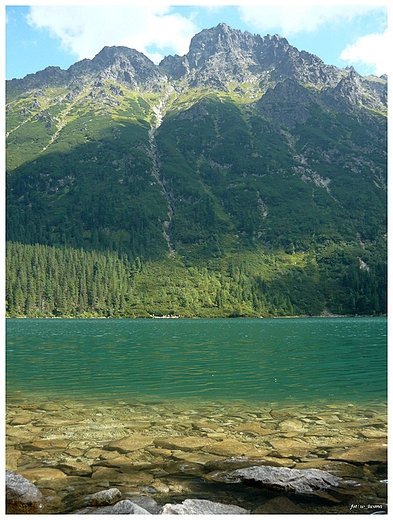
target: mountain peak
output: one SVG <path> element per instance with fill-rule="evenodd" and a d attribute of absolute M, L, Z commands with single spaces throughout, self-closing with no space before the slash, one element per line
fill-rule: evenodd
<path fill-rule="evenodd" d="M 309 83 L 322 88 L 326 81 L 330 87 L 336 85 L 342 78 L 341 68 L 326 65 L 317 57 L 304 51 L 300 51 L 289 44 L 286 38 L 276 34 L 263 37 L 229 27 L 224 22 L 212 28 L 203 30 L 192 38 L 188 53 L 184 56 L 171 56 L 166 58 L 160 63 L 160 67 L 173 79 L 187 78 L 191 86 L 200 86 L 207 85 L 226 90 L 230 84 L 235 82 L 256 84 L 262 92 L 281 81 L 290 78 L 302 83 Z"/>
<path fill-rule="evenodd" d="M 231 29 L 226 23 L 222 22 L 216 26 L 216 29 L 222 30 L 224 32 L 229 32 L 234 30 L 235 29 Z"/>
<path fill-rule="evenodd" d="M 188 56 L 191 58 L 199 54 L 203 54 L 203 58 L 207 59 L 218 52 L 227 51 L 232 51 L 235 47 L 239 46 L 241 41 L 243 38 L 243 34 L 240 30 L 232 29 L 226 24 L 222 23 L 212 28 L 203 30 L 197 34 L 191 39 Z"/>
<path fill-rule="evenodd" d="M 136 88 L 140 87 L 144 84 L 151 86 L 156 86 L 162 80 L 162 76 L 154 63 L 148 57 L 136 50 L 122 46 L 106 46 L 91 60 L 83 60 L 71 66 L 67 71 L 75 77 L 83 75 L 97 76 L 99 80 L 109 79 L 117 82 L 129 84 L 132 88 Z"/>
<path fill-rule="evenodd" d="M 357 105 L 362 104 L 378 110 L 386 111 L 386 83 L 382 77 L 380 84 L 363 78 L 352 68 L 341 69 L 335 66 L 327 65 L 318 57 L 305 51 L 300 51 L 289 43 L 287 39 L 277 34 L 262 36 L 230 27 L 225 23 L 221 23 L 214 27 L 202 30 L 191 39 L 188 53 L 183 56 L 166 56 L 157 67 L 148 57 L 137 50 L 122 46 L 106 46 L 92 59 L 84 59 L 74 64 L 66 72 L 57 67 L 49 67 L 42 71 L 27 76 L 22 80 L 13 80 L 6 83 L 12 90 L 23 91 L 54 85 L 76 85 L 107 80 L 127 85 L 131 89 L 157 92 L 168 89 L 168 80 L 175 89 L 194 87 L 212 88 L 222 91 L 229 91 L 235 83 L 239 84 L 238 88 L 252 98 L 259 97 L 269 89 L 280 83 L 289 79 L 303 85 L 311 85 L 321 90 L 338 88 L 335 94 L 338 99 Z"/>

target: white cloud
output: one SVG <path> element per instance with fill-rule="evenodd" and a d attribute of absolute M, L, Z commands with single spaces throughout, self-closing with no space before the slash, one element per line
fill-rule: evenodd
<path fill-rule="evenodd" d="M 160 53 L 161 49 L 182 55 L 187 53 L 191 37 L 199 30 L 194 24 L 192 20 L 172 12 L 169 6 L 147 4 L 143 6 L 127 5 L 104 6 L 100 5 L 90 6 L 47 6 L 31 6 L 28 21 L 33 27 L 48 30 L 52 37 L 60 39 L 62 47 L 67 51 L 75 55 L 80 59 L 94 57 L 104 46 L 119 45 L 127 46 L 138 50 L 157 62 L 164 53 Z M 154 51 L 149 53 L 149 46 L 155 46 Z"/>
<path fill-rule="evenodd" d="M 244 22 L 261 32 L 278 31 L 280 35 L 286 37 L 303 32 L 311 32 L 315 31 L 325 24 L 345 20 L 350 20 L 359 15 L 364 15 L 380 7 L 361 5 L 307 5 L 304 1 L 301 5 L 281 5 L 277 4 L 273 6 L 259 5 L 239 6 L 239 12 Z"/>
<path fill-rule="evenodd" d="M 391 47 L 389 43 L 389 38 L 388 29 L 386 29 L 384 33 L 378 34 L 370 34 L 360 38 L 353 44 L 346 47 L 340 55 L 340 59 L 352 63 L 359 63 L 368 66 L 371 72 L 379 76 L 383 74 L 388 74 L 388 67 L 391 61 Z"/>

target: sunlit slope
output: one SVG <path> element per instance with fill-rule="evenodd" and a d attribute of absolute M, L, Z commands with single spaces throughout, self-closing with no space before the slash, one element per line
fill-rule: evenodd
<path fill-rule="evenodd" d="M 386 78 L 362 78 L 353 70 L 328 66 L 314 56 L 291 47 L 284 38 L 246 35 L 222 25 L 194 36 L 187 56 L 166 57 L 158 67 L 139 52 L 122 47 L 105 47 L 93 60 L 82 60 L 65 71 L 54 67 L 7 83 L 7 219 L 7 240 L 22 247 L 17 256 L 24 265 L 25 281 L 37 276 L 23 245 L 46 246 L 38 252 L 48 260 L 53 249 L 74 251 L 71 255 L 100 254 L 102 266 L 108 253 L 117 255 L 125 272 L 132 270 L 133 285 L 125 290 L 123 281 L 112 282 L 121 295 L 133 291 L 114 307 L 83 302 L 76 314 L 104 315 L 112 307 L 111 315 L 148 315 L 152 313 L 177 313 L 189 316 L 317 314 L 325 312 L 374 314 L 386 312 L 387 117 L 386 104 Z M 27 300 L 20 301 L 20 295 L 30 291 L 27 281 L 22 288 L 15 261 L 10 267 L 10 313 L 27 314 Z M 54 302 L 48 314 L 69 315 L 72 303 L 63 308 Z"/>

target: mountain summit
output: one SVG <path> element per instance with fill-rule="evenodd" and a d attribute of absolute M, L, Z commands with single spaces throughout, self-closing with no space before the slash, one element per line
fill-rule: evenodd
<path fill-rule="evenodd" d="M 203 31 L 195 36 L 191 41 L 189 52 L 185 57 L 173 56 L 164 59 L 159 65 L 175 79 L 187 78 L 192 86 L 200 86 L 212 83 L 212 86 L 224 86 L 232 82 L 249 82 L 258 85 L 259 89 L 265 90 L 283 79 L 289 78 L 318 85 L 336 84 L 339 80 L 340 70 L 335 67 L 325 66 L 320 59 L 306 52 L 300 52 L 289 44 L 287 40 L 277 35 L 263 37 L 231 29 L 225 24 L 221 24 L 214 28 Z"/>
<path fill-rule="evenodd" d="M 299 51 L 279 35 L 263 37 L 231 28 L 223 22 L 214 28 L 203 30 L 192 38 L 189 51 L 185 56 L 168 56 L 157 66 L 148 58 L 138 51 L 124 47 L 105 47 L 91 60 L 85 59 L 72 65 L 66 72 L 57 67 L 49 67 L 35 74 L 31 74 L 20 80 L 14 79 L 9 82 L 9 88 L 18 91 L 45 86 L 79 82 L 83 78 L 114 81 L 142 91 L 155 91 L 166 87 L 166 82 L 175 83 L 174 87 L 178 89 L 180 81 L 183 88 L 208 87 L 226 91 L 235 83 L 248 84 L 248 91 L 254 91 L 258 95 L 287 79 L 291 79 L 301 84 L 310 85 L 324 89 L 336 89 L 343 93 L 342 85 L 346 84 L 358 93 L 351 101 L 359 104 L 367 102 L 382 110 L 386 110 L 387 104 L 386 77 L 379 78 L 363 78 L 352 68 L 343 69 L 325 64 L 316 56 L 305 51 Z M 349 98 L 348 89 L 345 94 Z"/>
<path fill-rule="evenodd" d="M 260 315 L 340 313 L 379 313 L 385 311 L 386 223 L 386 171 L 387 77 L 362 77 L 352 68 L 342 69 L 324 64 L 318 57 L 295 48 L 279 35 L 261 37 L 220 24 L 193 36 L 186 56 L 168 56 L 157 65 L 136 50 L 120 47 L 106 47 L 91 60 L 81 60 L 65 71 L 55 66 L 7 83 L 7 240 L 21 244 L 116 254 L 132 263 L 133 281 L 144 296 L 128 295 L 116 312 L 125 315 L 178 312 L 183 315 Z M 163 280 L 158 293 L 149 283 L 149 272 L 156 282 L 172 275 L 178 280 L 169 291 Z M 97 303 L 91 303 L 93 315 L 105 313 Z M 52 311 L 62 316 L 61 303 L 52 302 Z M 9 298 L 15 302 L 16 278 Z"/>

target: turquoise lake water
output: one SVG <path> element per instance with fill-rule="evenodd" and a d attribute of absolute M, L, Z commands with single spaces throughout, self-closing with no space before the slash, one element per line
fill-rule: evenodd
<path fill-rule="evenodd" d="M 387 318 L 324 318 L 296 319 L 193 319 L 116 320 L 94 319 L 8 319 L 6 325 L 6 373 L 7 395 L 11 398 L 19 392 L 24 395 L 42 395 L 52 398 L 97 399 L 184 400 L 211 401 L 218 400 L 258 402 L 262 403 L 365 402 L 387 403 Z"/>

